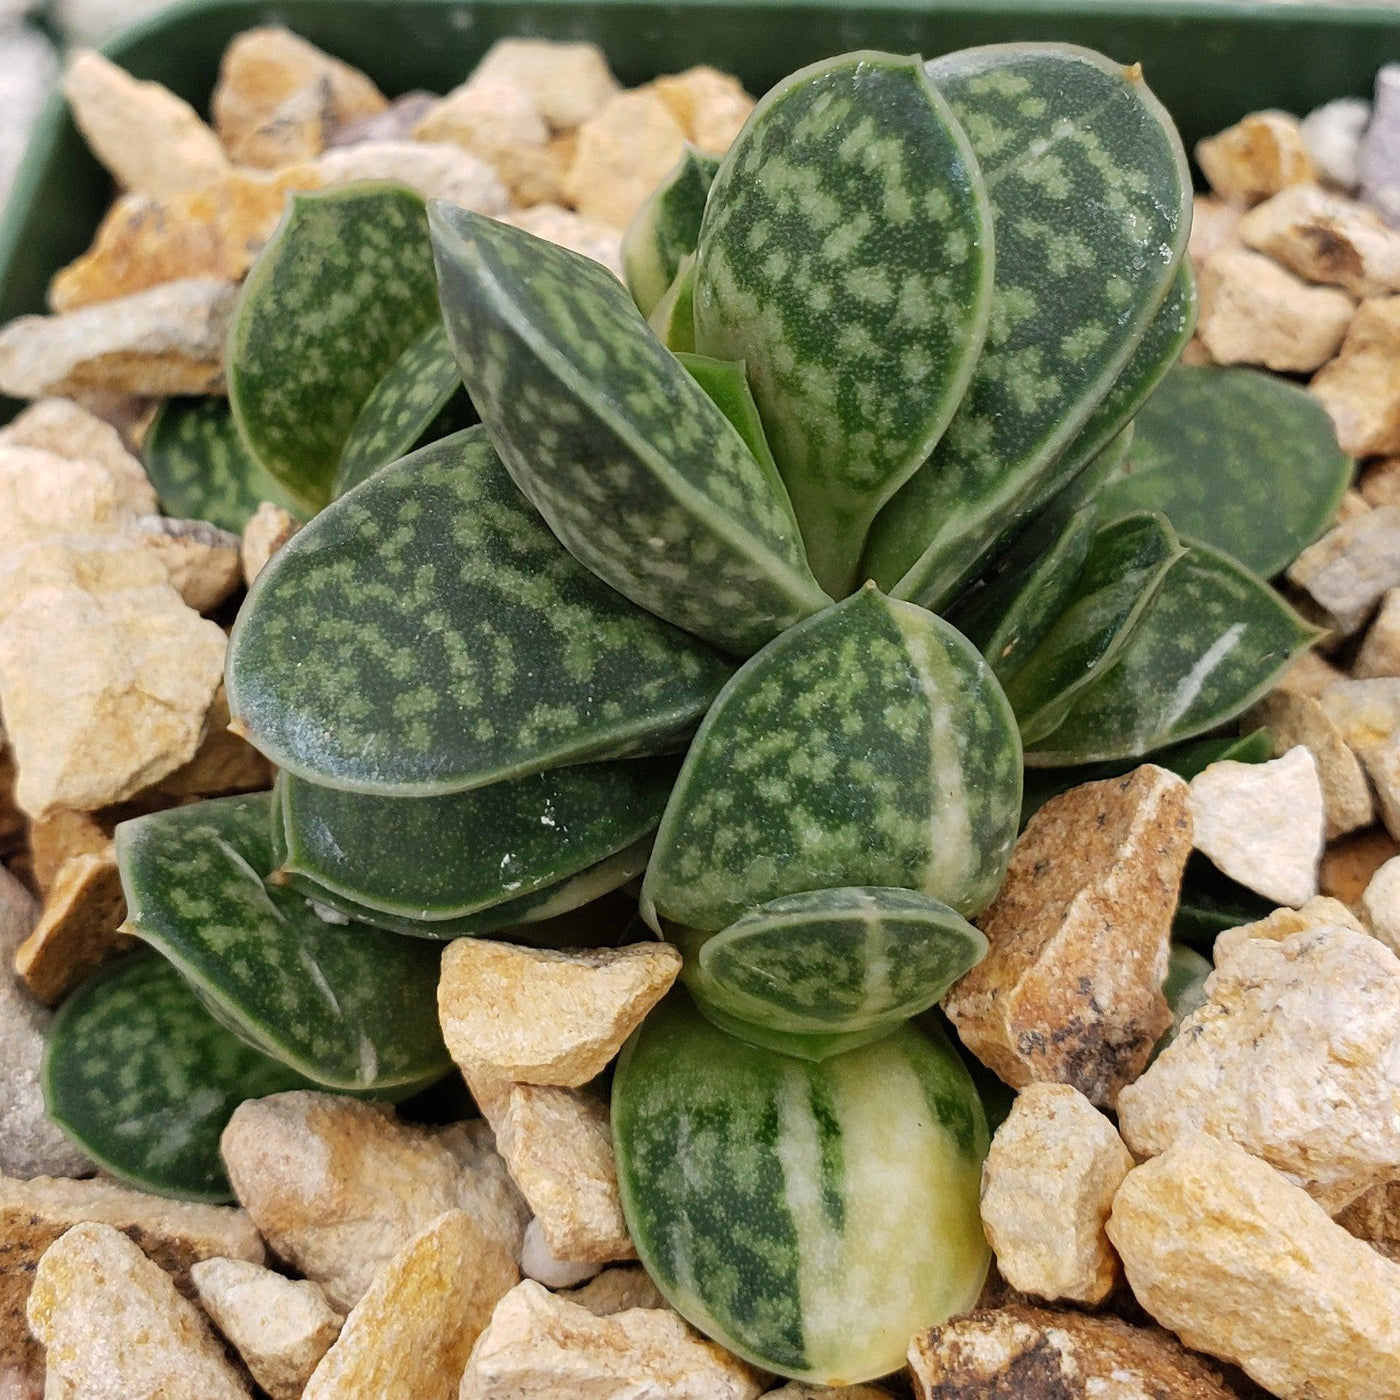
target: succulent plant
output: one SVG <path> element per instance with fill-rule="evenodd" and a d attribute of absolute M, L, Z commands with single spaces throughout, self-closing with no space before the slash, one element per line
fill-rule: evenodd
<path fill-rule="evenodd" d="M 685 953 L 685 981 L 625 1050 L 613 1090 L 614 1135 L 627 1218 L 644 1264 L 686 1318 L 774 1372 L 821 1381 L 866 1379 L 897 1367 L 910 1333 L 975 1300 L 988 1258 L 976 1215 L 987 1124 L 974 1082 L 929 1010 L 986 949 L 971 920 L 996 896 L 1023 814 L 1054 791 L 1153 756 L 1183 771 L 1259 744 L 1219 734 L 1315 635 L 1247 564 L 1274 572 L 1327 521 L 1348 465 L 1318 438 L 1320 411 L 1258 376 L 1170 370 L 1193 327 L 1187 166 L 1175 129 L 1136 71 L 1067 45 L 1028 43 L 921 59 L 859 52 L 805 68 L 768 94 L 718 166 L 689 153 L 627 232 L 627 289 L 599 265 L 505 225 L 380 184 L 299 197 L 247 281 L 229 346 L 230 405 L 170 404 L 152 440 L 163 495 L 217 499 L 234 515 L 267 480 L 314 518 L 259 575 L 230 638 L 226 685 L 237 728 L 280 767 L 277 792 L 144 816 L 118 834 L 133 927 L 195 991 L 148 955 L 81 991 L 55 1029 L 48 1078 L 52 1109 L 111 1170 L 170 1191 L 216 1195 L 218 1111 L 276 1074 L 359 1093 L 402 1095 L 446 1069 L 432 998 L 440 940 L 465 934 L 575 943 L 589 902 L 639 876 L 643 918 Z M 1279 505 L 1272 454 L 1283 430 L 1295 463 L 1280 507 L 1238 561 L 1234 521 Z M 207 1085 L 208 1122 L 179 1121 L 189 1147 L 163 1156 L 160 1096 L 182 1104 Z M 160 1079 L 148 1045 L 165 1034 L 181 1049 L 180 1072 Z M 136 1063 L 108 1107 L 92 1065 Z"/>

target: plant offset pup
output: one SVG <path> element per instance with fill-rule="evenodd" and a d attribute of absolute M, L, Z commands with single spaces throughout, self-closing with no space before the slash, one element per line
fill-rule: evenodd
<path fill-rule="evenodd" d="M 964 1063 L 926 1013 L 987 950 L 972 924 L 1002 882 L 1022 811 L 1023 764 L 1124 763 L 1217 728 L 1247 707 L 1312 635 L 1265 583 L 1214 546 L 1179 536 L 1200 493 L 1156 422 L 1135 485 L 1132 421 L 1178 356 L 1195 318 L 1185 247 L 1191 196 L 1179 138 L 1137 71 L 1066 45 L 1017 45 L 922 60 L 861 52 L 813 65 L 768 94 L 719 166 L 689 154 L 627 232 L 629 291 L 598 265 L 505 225 L 380 184 L 299 198 L 245 287 L 230 344 L 231 411 L 166 410 L 170 489 L 186 489 L 196 453 L 274 478 L 315 516 L 260 574 L 231 637 L 226 683 L 237 726 L 282 769 L 276 794 L 143 817 L 117 842 L 137 933 L 167 957 L 200 1002 L 142 963 L 186 1056 L 172 1093 L 206 1081 L 221 1113 L 244 1061 L 254 1095 L 270 1074 L 388 1095 L 425 1081 L 445 1063 L 428 1002 L 441 939 L 473 933 L 562 946 L 592 940 L 582 905 L 642 874 L 641 914 L 685 953 L 684 983 L 625 1049 L 612 1097 L 624 1209 L 641 1258 L 680 1313 L 769 1370 L 826 1384 L 875 1377 L 899 1366 L 911 1333 L 973 1303 L 989 1261 L 976 1204 L 988 1125 Z M 118 1044 L 135 983 L 91 986 L 55 1034 L 48 1085 L 55 1113 L 111 1168 L 171 1192 L 218 1193 L 209 1126 L 179 1163 L 165 1165 L 154 1129 L 126 1154 L 82 1064 L 85 1045 Z M 1300 474 L 1279 547 L 1304 544 L 1335 498 L 1337 466 Z M 1242 435 L 1230 487 L 1268 490 Z M 154 1122 L 160 1084 L 125 1098 Z M 448 354 L 482 423 L 470 424 Z M 355 294 L 319 297 L 339 272 Z"/>

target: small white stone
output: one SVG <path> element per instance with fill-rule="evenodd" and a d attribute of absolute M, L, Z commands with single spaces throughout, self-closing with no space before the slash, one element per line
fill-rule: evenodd
<path fill-rule="evenodd" d="M 525 92 L 546 122 L 555 130 L 571 130 L 594 115 L 620 89 L 601 50 L 595 44 L 558 42 L 542 39 L 501 39 L 492 45 L 471 75 L 472 82 L 501 81 Z"/>
<path fill-rule="evenodd" d="M 1392 295 L 1366 299 L 1353 318 L 1336 358 L 1322 368 L 1308 387 L 1331 417 L 1339 444 L 1345 452 L 1358 457 L 1400 454 L 1400 296 Z"/>
<path fill-rule="evenodd" d="M 1400 954 L 1400 856 L 1384 863 L 1373 876 L 1363 896 L 1362 903 L 1364 913 L 1374 935 L 1395 953 Z"/>
<path fill-rule="evenodd" d="M 584 216 L 623 229 L 639 207 L 681 157 L 686 135 L 668 103 L 653 89 L 637 89 L 615 95 L 598 114 L 579 127 L 576 153 L 563 184 L 564 195 Z"/>
<path fill-rule="evenodd" d="M 174 587 L 188 607 L 199 613 L 208 613 L 227 601 L 242 584 L 240 537 L 202 520 L 180 520 L 158 515 L 145 517 L 135 522 L 131 534 L 162 561 Z"/>
<path fill-rule="evenodd" d="M 1301 135 L 1305 149 L 1320 177 L 1329 184 L 1348 192 L 1355 190 L 1360 182 L 1360 156 L 1362 139 L 1371 118 L 1371 103 L 1360 98 L 1338 98 L 1315 109 L 1301 122 Z"/>
<path fill-rule="evenodd" d="M 1287 571 L 1287 580 L 1308 593 L 1334 631 L 1347 637 L 1362 629 L 1387 590 L 1400 584 L 1400 504 L 1380 506 L 1333 529 L 1299 555 Z"/>
<path fill-rule="evenodd" d="M 593 1262 L 572 1262 L 560 1259 L 551 1252 L 538 1220 L 532 1219 L 526 1228 L 522 1248 L 520 1264 L 522 1274 L 553 1290 L 575 1288 L 595 1276 L 602 1266 Z"/>
<path fill-rule="evenodd" d="M 1216 938 L 1213 948 L 1213 960 L 1218 968 L 1249 939 L 1262 938 L 1279 942 L 1296 933 L 1321 928 L 1347 928 L 1359 933 L 1368 931 L 1347 906 L 1334 898 L 1318 895 L 1297 909 L 1281 908 L 1262 919 L 1221 932 Z"/>
<path fill-rule="evenodd" d="M 1315 762 L 1308 750 L 1300 744 L 1280 758 L 1259 765 L 1227 760 L 1212 764 L 1190 782 L 1190 797 L 1195 845 L 1224 874 L 1278 904 L 1300 906 L 1317 893 L 1317 871 L 1324 845 L 1325 807 Z"/>
<path fill-rule="evenodd" d="M 503 214 L 510 206 L 509 191 L 488 162 L 455 144 L 417 140 L 384 140 L 363 142 L 321 155 L 311 167 L 326 188 L 362 180 L 391 180 L 409 187 L 428 200 L 439 199 L 483 215 Z"/>
<path fill-rule="evenodd" d="M 1361 144 L 1360 171 L 1361 194 L 1393 224 L 1400 227 L 1400 64 L 1390 63 L 1380 69 L 1376 77 L 1372 115 Z"/>
<path fill-rule="evenodd" d="M 513 211 L 504 217 L 503 221 L 545 240 L 597 261 L 622 280 L 621 253 L 622 234 L 618 228 L 585 217 L 555 204 L 541 203 L 524 210 Z"/>
<path fill-rule="evenodd" d="M 1400 588 L 1392 588 L 1383 595 L 1380 608 L 1367 631 L 1352 668 L 1352 674 L 1357 679 L 1400 678 Z"/>
<path fill-rule="evenodd" d="M 1373 785 L 1381 818 L 1391 835 L 1400 840 L 1400 680 L 1387 678 L 1339 682 L 1327 689 L 1319 701 L 1360 760 Z"/>

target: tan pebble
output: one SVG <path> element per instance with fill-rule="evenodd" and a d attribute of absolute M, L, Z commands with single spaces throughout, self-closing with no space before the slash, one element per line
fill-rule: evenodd
<path fill-rule="evenodd" d="M 232 159 L 240 165 L 277 169 L 320 153 L 336 130 L 347 123 L 382 112 L 388 101 L 362 72 L 334 58 L 283 27 L 265 26 L 242 31 L 225 50 L 211 106 L 216 128 Z"/>
<path fill-rule="evenodd" d="M 199 613 L 208 613 L 227 601 L 243 583 L 238 536 L 201 520 L 181 520 L 152 515 L 136 522 L 132 532 L 166 567 L 171 582 L 188 607 Z"/>
<path fill-rule="evenodd" d="M 74 856 L 60 869 L 46 897 L 42 918 L 14 955 L 14 970 L 30 993 L 45 1005 L 56 1006 L 108 958 L 133 946 L 133 940 L 121 931 L 127 910 L 117 864 L 109 846 L 97 853 Z"/>
<path fill-rule="evenodd" d="M 110 846 L 112 832 L 109 825 L 90 812 L 57 809 L 31 824 L 30 845 L 35 879 L 42 894 L 48 894 L 61 869 L 75 856 L 101 854 Z"/>
<path fill-rule="evenodd" d="M 1378 868 L 1362 896 L 1362 908 L 1371 933 L 1394 952 L 1400 955 L 1400 859 L 1392 858 Z"/>
<path fill-rule="evenodd" d="M 432 106 L 415 126 L 413 134 L 416 141 L 438 143 L 463 149 L 492 167 L 519 201 L 516 187 L 524 181 L 538 187 L 547 170 L 552 131 L 530 92 L 512 79 L 500 76 L 474 77 Z M 528 191 L 535 198 L 550 198 L 549 180 L 544 178 L 543 187 Z"/>
<path fill-rule="evenodd" d="M 553 1295 L 532 1280 L 521 1283 L 501 1301 L 476 1346 L 462 1380 L 460 1400 L 559 1400 L 563 1395 L 634 1396 L 648 1400 L 755 1400 L 763 1388 L 757 1373 L 717 1345 L 698 1336 L 674 1311 L 637 1308 L 603 1318 Z"/>
<path fill-rule="evenodd" d="M 1298 119 L 1278 110 L 1251 113 L 1233 126 L 1197 144 L 1194 156 L 1215 193 L 1230 201 L 1249 204 L 1277 193 L 1288 186 L 1312 181 L 1316 176 L 1304 144 Z"/>
<path fill-rule="evenodd" d="M 1364 499 L 1373 507 L 1400 502 L 1400 456 L 1373 461 L 1364 467 L 1359 478 L 1358 487 Z"/>
<path fill-rule="evenodd" d="M 235 1193 L 273 1249 L 301 1273 L 321 1285 L 333 1307 L 348 1312 L 407 1238 L 446 1211 L 463 1209 L 499 1241 L 512 1259 L 517 1258 L 529 1213 L 490 1142 L 490 1133 L 481 1122 L 438 1132 L 400 1122 L 388 1107 L 322 1093 L 295 1091 L 243 1103 L 233 1114 L 222 1140 L 223 1155 Z"/>
<path fill-rule="evenodd" d="M 1400 679 L 1381 678 L 1339 682 L 1325 692 L 1319 701 L 1360 760 L 1374 788 L 1379 815 L 1391 836 L 1400 839 Z"/>
<path fill-rule="evenodd" d="M 1213 949 L 1214 963 L 1219 966 L 1249 939 L 1260 938 L 1280 942 L 1296 933 L 1315 929 L 1339 927 L 1362 933 L 1369 932 L 1347 905 L 1334 898 L 1319 894 L 1297 909 L 1282 907 L 1260 920 L 1221 932 L 1216 938 Z"/>
<path fill-rule="evenodd" d="M 503 221 L 545 240 L 563 247 L 599 262 L 621 279 L 621 232 L 614 226 L 586 218 L 572 211 L 550 203 L 540 203 L 531 208 L 513 212 L 505 216 Z"/>
<path fill-rule="evenodd" d="M 1340 840 L 1327 848 L 1319 868 L 1319 887 L 1322 894 L 1333 897 L 1353 910 L 1359 908 L 1364 891 L 1375 872 L 1384 862 L 1400 854 L 1400 845 L 1383 829 L 1373 828 Z"/>
<path fill-rule="evenodd" d="M 1400 1268 L 1349 1235 L 1303 1192 L 1266 1164 L 1232 1143 L 1197 1134 L 1130 1173 L 1116 1199 L 1108 1233 L 1122 1257 L 1133 1292 L 1150 1314 L 1190 1346 L 1240 1366 L 1280 1400 L 1394 1400 L 1400 1364 Z"/>
<path fill-rule="evenodd" d="M 1287 571 L 1288 581 L 1308 594 L 1329 626 L 1340 636 L 1351 636 L 1362 629 L 1387 590 L 1400 584 L 1400 504 L 1378 507 L 1333 529 L 1302 552 Z"/>
<path fill-rule="evenodd" d="M 1343 494 L 1334 517 L 1335 523 L 1343 523 L 1367 512 L 1372 508 L 1370 504 L 1360 492 L 1354 489 L 1347 489 Z"/>
<path fill-rule="evenodd" d="M 663 1309 L 669 1306 L 643 1268 L 634 1266 L 606 1268 L 584 1285 L 562 1292 L 559 1296 L 599 1316 L 606 1316 L 634 1308 Z"/>
<path fill-rule="evenodd" d="M 1207 1003 L 1186 1021 L 1181 1034 L 1119 1099 L 1119 1127 L 1125 1141 L 1138 1158 L 1160 1154 L 1178 1140 L 1202 1131 L 1229 1138 L 1281 1170 L 1333 1214 L 1373 1185 L 1391 1178 L 1400 1155 L 1400 1117 L 1393 1111 L 1400 1094 L 1400 960 L 1372 936 L 1333 926 L 1296 933 L 1278 942 L 1263 938 L 1245 939 L 1218 967 L 1206 984 Z"/>
<path fill-rule="evenodd" d="M 1196 334 L 1216 363 L 1260 365 L 1277 371 L 1308 372 L 1318 369 L 1336 354 L 1356 309 L 1348 295 L 1333 288 L 1310 286 L 1268 258 L 1247 249 L 1226 249 L 1214 253 L 1204 264 L 1199 279 L 1200 310 Z"/>
<path fill-rule="evenodd" d="M 157 511 L 156 498 L 143 466 L 129 450 L 116 428 L 77 403 L 66 398 L 48 398 L 32 403 L 0 431 L 0 444 L 41 449 L 60 457 L 94 462 L 105 468 L 112 480 L 119 483 L 134 512 L 143 515 Z"/>
<path fill-rule="evenodd" d="M 1009 1400 L 1232 1400 L 1237 1394 L 1214 1368 L 1159 1329 L 1135 1327 L 1115 1317 L 1098 1317 L 1015 1304 L 962 1316 L 913 1338 L 908 1353 L 917 1400 L 975 1400 L 1005 1396 Z"/>
<path fill-rule="evenodd" d="M 391 180 L 415 190 L 425 199 L 441 199 L 463 208 L 487 215 L 503 214 L 510 206 L 510 193 L 490 164 L 467 150 L 445 142 L 434 143 L 406 139 L 366 142 L 329 152 L 315 162 L 314 169 L 319 182 L 326 189 L 362 180 Z"/>
<path fill-rule="evenodd" d="M 1331 417 L 1342 450 L 1359 457 L 1400 453 L 1400 295 L 1363 301 L 1352 321 L 1337 356 L 1314 377 L 1309 388 Z"/>
<path fill-rule="evenodd" d="M 532 1219 L 526 1228 L 520 1258 L 521 1275 L 532 1279 L 553 1290 L 576 1288 L 599 1273 L 601 1265 L 594 1262 L 577 1262 L 561 1259 L 551 1251 L 538 1220 Z"/>
<path fill-rule="evenodd" d="M 798 1382 L 791 1382 L 774 1390 L 766 1392 L 762 1400 L 888 1400 L 890 1392 L 871 1385 L 836 1386 L 832 1387 L 809 1385 Z"/>
<path fill-rule="evenodd" d="M 1194 333 L 1183 349 L 1180 359 L 1181 364 L 1191 367 L 1209 366 L 1215 363 L 1209 351 L 1201 340 L 1199 336 Z"/>
<path fill-rule="evenodd" d="M 1167 971 L 1171 923 L 1192 838 L 1187 786 L 1179 777 L 1149 763 L 1120 778 L 1080 786 L 1051 800 L 1034 816 L 1017 843 L 1002 891 L 978 921 L 991 946 L 986 959 L 953 987 L 943 1005 L 968 1048 L 1015 1088 L 1037 1081 L 1068 1082 L 1099 1106 L 1112 1106 L 1120 1089 L 1141 1073 L 1158 1039 L 1173 1021 L 1161 988 Z"/>
<path fill-rule="evenodd" d="M 653 89 L 639 89 L 615 95 L 599 113 L 579 127 L 577 151 L 562 188 L 567 199 L 585 217 L 622 229 L 682 155 L 686 134 L 666 101 Z"/>
<path fill-rule="evenodd" d="M 1329 841 L 1369 825 L 1374 818 L 1374 805 L 1369 785 L 1359 761 L 1316 698 L 1294 691 L 1276 689 L 1243 718 L 1243 729 L 1263 728 L 1268 732 L 1276 757 L 1281 757 L 1297 745 L 1304 746 L 1312 756 L 1322 792 L 1326 817 L 1326 837 Z"/>
<path fill-rule="evenodd" d="M 41 1177 L 29 1181 L 0 1177 L 0 1357 L 16 1362 L 16 1370 L 43 1377 L 43 1349 L 29 1335 L 24 1316 L 37 1263 L 53 1243 L 79 1222 L 100 1222 L 121 1231 L 173 1278 L 177 1288 L 192 1298 L 194 1292 L 188 1269 L 198 1260 L 224 1255 L 262 1264 L 266 1256 L 261 1241 L 244 1211 L 224 1207 L 170 1201 L 102 1180 L 69 1180 Z"/>
<path fill-rule="evenodd" d="M 651 85 L 670 109 L 683 130 L 686 140 L 703 152 L 718 156 L 726 152 L 753 110 L 755 102 L 737 79 L 712 67 L 700 65 L 678 74 L 661 77 Z"/>
<path fill-rule="evenodd" d="M 1229 203 L 1214 196 L 1196 194 L 1193 199 L 1193 214 L 1188 244 L 1188 252 L 1197 275 L 1208 258 L 1219 250 L 1241 247 L 1238 231 L 1244 212 L 1238 205 Z"/>
<path fill-rule="evenodd" d="M 1400 231 L 1393 230 L 1367 205 L 1313 185 L 1295 185 L 1274 196 L 1246 214 L 1239 227 L 1239 235 L 1247 245 L 1270 256 L 1309 282 L 1341 287 L 1359 299 L 1400 290 Z"/>
<path fill-rule="evenodd" d="M 213 183 L 229 170 L 229 161 L 218 139 L 188 104 L 158 83 L 138 81 L 95 51 L 81 51 L 71 60 L 62 82 L 74 119 L 93 151 L 123 189 L 160 198 Z"/>
<path fill-rule="evenodd" d="M 244 581 L 249 587 L 275 552 L 292 537 L 300 527 L 300 522 L 287 510 L 273 503 L 264 501 L 260 503 L 257 510 L 244 527 L 241 544 L 241 559 Z"/>
<path fill-rule="evenodd" d="M 154 790 L 163 795 L 179 798 L 197 796 L 208 797 L 263 790 L 271 785 L 274 770 L 265 757 L 230 729 L 231 720 L 225 691 L 221 684 L 208 713 L 204 738 L 190 761 L 160 780 Z"/>
<path fill-rule="evenodd" d="M 310 1375 L 340 1332 L 343 1318 L 330 1307 L 318 1286 L 306 1280 L 293 1280 L 245 1260 L 215 1258 L 195 1263 L 189 1272 L 202 1306 L 220 1332 L 234 1348 L 257 1384 L 274 1400 L 298 1400 Z"/>
<path fill-rule="evenodd" d="M 34 1337 L 44 1345 L 47 1374 L 45 1395 L 77 1400 L 170 1400 L 177 1395 L 199 1396 L 201 1400 L 238 1400 L 252 1395 L 209 1330 L 199 1311 L 176 1291 L 168 1275 L 121 1232 L 100 1222 L 77 1224 L 52 1245 L 39 1262 L 26 1309 Z"/>
<path fill-rule="evenodd" d="M 42 448 L 0 443 L 0 546 L 8 547 L 38 535 L 123 530 L 156 508 L 155 493 L 143 476 L 139 483 L 115 474 L 99 461 L 66 458 Z"/>
<path fill-rule="evenodd" d="M 608 100 L 620 90 L 602 51 L 595 44 L 558 42 L 541 39 L 503 39 L 493 44 L 472 74 L 473 82 L 502 81 L 526 93 L 536 109 L 553 130 L 571 130 L 595 115 Z"/>
<path fill-rule="evenodd" d="M 439 100 L 436 95 L 426 91 L 411 91 L 392 100 L 386 108 L 379 112 L 352 120 L 339 127 L 328 137 L 327 150 L 334 150 L 370 141 L 399 141 L 411 139 L 413 129 L 425 113 Z"/>
<path fill-rule="evenodd" d="M 463 1211 L 450 1211 L 430 1222 L 386 1264 L 348 1317 L 340 1335 L 315 1370 L 304 1391 L 305 1400 L 344 1400 L 348 1397 L 400 1395 L 418 1400 L 455 1400 L 471 1348 L 487 1324 L 498 1301 L 520 1281 L 515 1259 L 495 1234 Z"/>
<path fill-rule="evenodd" d="M 444 954 L 438 996 L 440 1019 L 449 1051 L 469 1076 L 576 1087 L 596 1077 L 616 1055 L 624 1041 L 673 984 L 681 968 L 681 955 L 669 943 L 640 943 L 617 948 L 560 952 L 466 937 L 451 943 Z"/>
<path fill-rule="evenodd" d="M 1336 1217 L 1336 1222 L 1356 1238 L 1363 1240 L 1387 1259 L 1400 1263 L 1400 1180 L 1375 1187 L 1352 1203 Z"/>
<path fill-rule="evenodd" d="M 1096 1305 L 1108 1296 L 1120 1276 L 1118 1262 L 1103 1230 L 1115 1192 L 1134 1161 L 1112 1124 L 1071 1085 L 1042 1083 L 1029 1085 L 1018 1094 L 1011 1111 L 994 1136 L 983 1170 L 981 1209 L 983 1226 L 1002 1275 L 1013 1288 L 1049 1301 L 1068 1300 Z"/>
<path fill-rule="evenodd" d="M 1367 631 L 1352 667 L 1352 674 L 1356 679 L 1391 678 L 1400 677 L 1400 588 L 1391 588 L 1383 595 L 1380 608 Z"/>
<path fill-rule="evenodd" d="M 103 388 L 150 396 L 213 394 L 222 387 L 224 342 L 236 294 L 231 284 L 211 279 L 196 278 L 172 282 L 66 314 L 20 317 L 0 331 L 0 391 L 24 399 Z"/>
<path fill-rule="evenodd" d="M 1276 682 L 1275 690 L 1301 693 L 1315 698 L 1326 688 L 1337 681 L 1346 678 L 1346 674 L 1327 660 L 1317 651 L 1311 649 L 1302 653 L 1293 660 Z"/>

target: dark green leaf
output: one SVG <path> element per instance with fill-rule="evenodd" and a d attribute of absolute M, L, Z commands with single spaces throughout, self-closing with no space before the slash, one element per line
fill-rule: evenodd
<path fill-rule="evenodd" d="M 451 1069 L 435 1017 L 439 949 L 357 924 L 324 923 L 298 893 L 266 884 L 273 867 L 269 792 L 195 803 L 121 823 L 116 831 L 116 852 L 127 902 L 129 929 L 172 961 L 222 1024 L 253 1046 L 322 1085 L 343 1090 L 411 1092 Z"/>
<path fill-rule="evenodd" d="M 1118 661 L 1080 695 L 1063 724 L 1047 738 L 1027 748 L 1026 763 L 1035 766 L 1061 766 L 1142 755 L 1212 729 L 1240 714 L 1265 692 L 1290 661 L 1318 635 L 1272 589 L 1225 554 L 1192 540 L 1185 553 L 1173 566 Z"/>
<path fill-rule="evenodd" d="M 147 950 L 119 959 L 100 970 L 65 1001 L 49 1031 L 42 1074 L 47 1113 L 102 1169 L 140 1190 L 187 1199 L 222 1203 L 233 1198 L 219 1152 L 219 1139 L 234 1109 L 246 1099 L 313 1086 L 284 1065 L 251 1048 L 212 1018 L 170 962 Z"/>
<path fill-rule="evenodd" d="M 776 466 L 766 439 L 762 422 L 747 379 L 746 368 L 742 362 L 721 361 L 711 357 L 688 353 L 678 353 L 677 357 L 690 374 L 725 415 L 741 436 L 756 460 L 776 473 Z"/>
<path fill-rule="evenodd" d="M 638 605 L 737 654 L 747 654 L 829 601 L 809 573 L 791 505 L 779 480 L 756 462 L 728 421 L 647 327 L 619 282 L 599 264 L 495 221 L 437 202 L 430 213 L 447 326 L 467 387 L 511 475 L 575 558 Z"/>
<path fill-rule="evenodd" d="M 627 286 L 642 315 L 649 317 L 675 280 L 684 259 L 695 251 L 708 192 L 719 165 L 719 160 L 688 145 L 676 167 L 638 209 L 625 232 L 622 243 L 622 263 Z"/>
<path fill-rule="evenodd" d="M 993 248 L 987 194 L 968 138 L 917 59 L 864 51 L 826 60 L 796 72 L 765 95 L 725 158 L 710 190 L 697 251 L 695 305 L 696 348 L 707 355 L 746 362 L 770 443 L 792 499 L 815 575 L 835 598 L 852 591 L 865 536 L 878 510 L 920 466 L 943 433 L 969 384 L 987 329 L 992 293 Z"/>
<path fill-rule="evenodd" d="M 230 639 L 227 678 L 230 709 L 252 741 L 281 767 L 322 785 L 386 795 L 429 795 L 462 790 L 587 760 L 662 752 L 678 747 L 729 675 L 729 666 L 699 642 L 629 604 L 569 556 L 513 485 L 481 428 L 437 442 L 382 470 L 323 512 L 276 554 L 256 582 Z"/>
<path fill-rule="evenodd" d="M 1211 952 L 1216 938 L 1221 932 L 1263 919 L 1273 912 L 1276 904 L 1231 880 L 1220 872 L 1203 855 L 1193 854 L 1187 864 L 1173 927 L 1173 937 Z"/>
<path fill-rule="evenodd" d="M 281 226 L 259 256 L 245 282 L 230 335 L 227 368 L 229 399 L 244 442 L 254 458 L 297 500 L 312 511 L 327 503 L 339 459 L 365 401 L 407 348 L 438 318 L 436 286 L 422 197 L 395 184 L 359 183 L 317 193 L 293 195 Z"/>
<path fill-rule="evenodd" d="M 971 137 L 992 204 L 996 247 L 996 284 L 988 341 L 965 399 L 935 453 L 881 513 L 872 530 L 862 571 L 895 595 L 937 607 L 953 595 L 1008 523 L 1038 497 L 1055 465 L 1116 382 L 1165 299 L 1184 251 L 1190 216 L 1191 187 L 1185 155 L 1171 119 L 1148 89 L 1138 68 L 1127 68 L 1091 51 L 1058 44 L 1019 44 L 970 49 L 931 61 L 930 75 Z"/>
<path fill-rule="evenodd" d="M 1127 468 L 1096 497 L 1107 518 L 1133 510 L 1162 510 L 1179 530 L 1227 552 L 1265 578 L 1280 572 L 1331 523 L 1352 475 L 1353 463 L 1337 446 L 1335 431 L 1324 408 L 1306 389 L 1273 375 L 1251 369 L 1177 366 L 1142 408 Z"/>
<path fill-rule="evenodd" d="M 643 890 L 643 913 L 659 933 L 661 917 L 697 929 L 717 932 L 756 906 L 784 895 L 850 885 L 877 885 L 918 890 L 969 914 L 984 907 L 999 886 L 1012 847 L 1020 801 L 1021 758 L 1014 718 L 998 684 L 975 649 L 946 623 L 916 606 L 887 599 L 871 587 L 789 631 L 744 666 L 716 700 L 693 743 L 664 816 Z"/>

